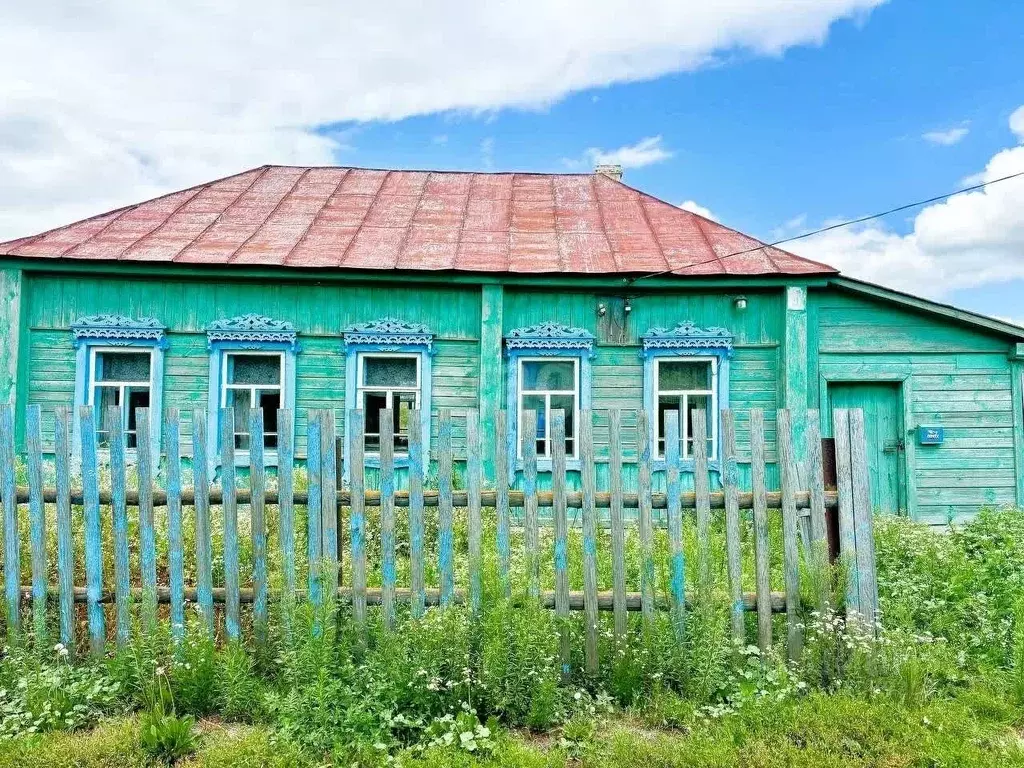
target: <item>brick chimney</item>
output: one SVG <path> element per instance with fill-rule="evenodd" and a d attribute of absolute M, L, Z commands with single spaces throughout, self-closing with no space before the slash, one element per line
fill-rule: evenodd
<path fill-rule="evenodd" d="M 594 173 L 606 176 L 616 181 L 621 181 L 623 174 L 623 169 L 621 165 L 617 164 L 600 164 L 595 167 Z"/>

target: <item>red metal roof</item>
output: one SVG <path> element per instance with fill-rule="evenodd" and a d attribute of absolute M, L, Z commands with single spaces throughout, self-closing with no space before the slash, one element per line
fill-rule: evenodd
<path fill-rule="evenodd" d="M 454 270 L 474 272 L 591 274 L 670 272 L 690 276 L 742 276 L 834 274 L 833 267 L 795 256 L 598 174 L 475 173 L 377 170 L 354 168 L 265 166 L 35 235 L 0 244 L 0 254 L 25 257 L 221 265 L 274 266 L 384 270 Z"/>

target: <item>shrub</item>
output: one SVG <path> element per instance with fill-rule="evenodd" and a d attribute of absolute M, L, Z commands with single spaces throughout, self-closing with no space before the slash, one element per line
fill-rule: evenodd
<path fill-rule="evenodd" d="M 38 658 L 22 648 L 11 647 L 0 665 L 0 738 L 58 730 L 74 731 L 92 725 L 102 716 L 122 709 L 121 684 L 107 675 L 103 667 L 92 663 L 70 664 L 68 650 L 58 643 L 51 658 Z"/>

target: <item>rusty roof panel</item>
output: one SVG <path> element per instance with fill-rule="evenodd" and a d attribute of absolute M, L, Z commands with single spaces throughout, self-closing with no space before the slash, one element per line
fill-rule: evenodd
<path fill-rule="evenodd" d="M 326 268 L 455 270 L 492 272 L 593 274 L 659 272 L 670 269 L 677 275 L 835 274 L 831 267 L 792 255 L 601 175 L 430 172 L 343 168 L 265 166 L 32 236 L 0 244 L 0 254 L 25 257 L 224 264 L 277 265 Z"/>

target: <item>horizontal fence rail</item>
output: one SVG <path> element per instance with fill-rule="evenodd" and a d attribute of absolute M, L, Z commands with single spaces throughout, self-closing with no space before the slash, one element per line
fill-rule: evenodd
<path fill-rule="evenodd" d="M 380 411 L 372 458 L 366 455 L 366 415 L 357 409 L 347 413 L 348 434 L 340 437 L 333 410 L 306 412 L 306 457 L 297 460 L 290 409 L 276 412 L 277 444 L 264 448 L 264 412 L 252 411 L 246 425 L 236 425 L 234 410 L 222 409 L 214 426 L 203 408 L 191 413 L 191 451 L 182 451 L 182 417 L 174 407 L 162 415 L 163 454 L 128 449 L 120 408 L 98 415 L 91 407 L 55 409 L 52 448 L 43 452 L 41 408 L 30 404 L 26 410 L 24 456 L 16 456 L 12 407 L 0 407 L 0 501 L 3 505 L 5 630 L 12 642 L 24 635 L 23 607 L 30 608 L 31 632 L 40 641 L 52 632 L 74 649 L 77 623 L 84 618 L 90 652 L 102 655 L 109 641 L 128 643 L 137 616 L 144 632 L 167 620 L 176 639 L 183 638 L 186 604 L 195 604 L 207 632 L 267 643 L 271 607 L 334 601 L 350 609 L 349 619 L 364 632 L 369 608 L 379 609 L 384 628 L 392 628 L 405 611 L 414 620 L 430 609 L 463 605 L 476 614 L 485 608 L 485 585 L 521 606 L 534 602 L 564 617 L 583 612 L 585 669 L 598 669 L 600 611 L 611 611 L 614 636 L 623 640 L 631 630 L 630 612 L 651 623 L 663 611 L 682 640 L 689 612 L 700 600 L 719 599 L 728 605 L 733 641 L 747 643 L 746 612 L 756 613 L 756 640 L 764 650 L 773 644 L 773 615 L 785 614 L 785 646 L 793 659 L 801 653 L 801 573 L 827 565 L 828 519 L 834 519 L 846 572 L 846 611 L 873 622 L 878 605 L 863 413 L 834 410 L 836 488 L 825 488 L 818 412 L 807 412 L 805 429 L 796 430 L 786 409 L 775 413 L 779 489 L 766 486 L 765 413 L 749 412 L 749 487 L 740 488 L 734 411 L 722 411 L 717 464 L 709 463 L 705 413 L 691 412 L 684 447 L 677 412 L 665 413 L 663 458 L 654 456 L 647 413 L 636 413 L 635 427 L 624 431 L 622 412 L 608 410 L 607 488 L 598 488 L 592 411 L 574 413 L 570 428 L 579 468 L 567 470 L 565 413 L 552 411 L 543 470 L 537 452 L 537 421 L 532 411 L 522 414 L 522 455 L 511 474 L 507 414 L 499 411 L 493 434 L 483 434 L 478 414 L 441 409 L 429 457 L 418 412 L 405 414 L 401 436 L 394 435 L 395 413 Z M 149 446 L 153 425 L 147 408 L 134 413 L 135 446 Z M 635 437 L 635 486 L 623 488 L 625 437 Z M 570 629 L 560 623 L 560 659 L 567 674 L 573 650 Z M 492 444 L 496 475 L 484 478 L 484 441 Z M 815 600 L 822 609 L 830 599 L 827 579 Z M 210 431 L 217 436 L 217 457 L 207 455 Z M 369 458 L 379 490 L 367 489 Z M 71 434 L 76 428 L 80 450 L 73 457 Z M 456 456 L 455 434 L 465 435 Z"/>

